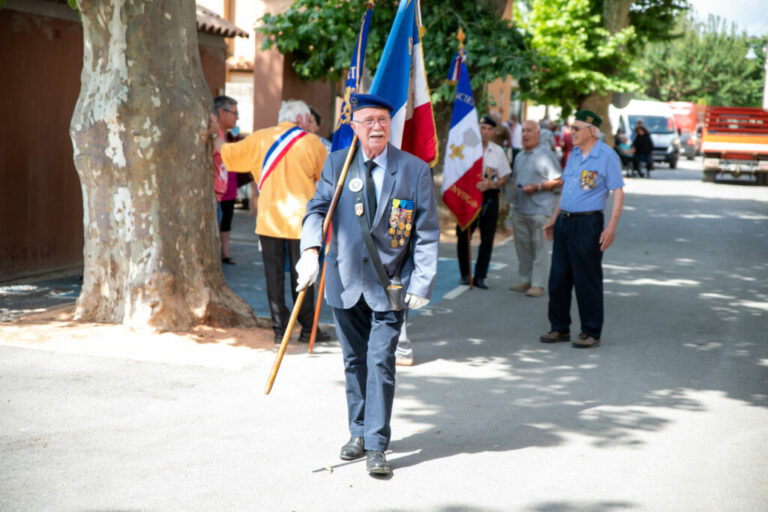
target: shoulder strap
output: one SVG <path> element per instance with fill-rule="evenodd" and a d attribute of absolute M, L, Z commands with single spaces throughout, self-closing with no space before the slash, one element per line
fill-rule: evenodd
<path fill-rule="evenodd" d="M 361 234 L 369 255 L 371 261 L 376 271 L 381 285 L 388 300 L 390 309 L 397 311 L 402 308 L 402 286 L 400 283 L 399 271 L 394 277 L 392 283 L 382 263 L 377 249 L 373 241 L 370 231 L 368 216 L 365 212 L 363 197 L 362 187 L 355 192 L 356 203 L 355 206 L 361 230 Z M 359 165 L 357 165 L 358 175 L 357 179 L 361 180 Z"/>

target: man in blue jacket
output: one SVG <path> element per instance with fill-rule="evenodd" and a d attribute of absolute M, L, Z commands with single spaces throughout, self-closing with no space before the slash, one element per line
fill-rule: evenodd
<path fill-rule="evenodd" d="M 326 260 L 325 298 L 332 308 L 344 359 L 350 440 L 341 448 L 341 459 L 352 460 L 367 455 L 367 472 L 386 476 L 392 471 L 384 455 L 391 437 L 390 423 L 395 383 L 395 351 L 406 307 L 417 309 L 426 305 L 431 296 L 437 270 L 439 227 L 430 169 L 423 161 L 389 144 L 392 105 L 379 96 L 359 94 L 350 99 L 353 113 L 352 126 L 359 139 L 359 149 L 352 161 L 338 202 L 332 216 L 332 236 Z M 318 254 L 322 239 L 322 226 L 348 151 L 339 149 L 328 156 L 314 196 L 308 203 L 301 239 L 302 256 L 297 265 L 299 290 L 315 282 L 319 269 Z"/>

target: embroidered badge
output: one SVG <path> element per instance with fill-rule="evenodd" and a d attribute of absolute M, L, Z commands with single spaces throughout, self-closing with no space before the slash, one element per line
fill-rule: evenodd
<path fill-rule="evenodd" d="M 359 202 L 355 204 L 355 214 L 358 216 L 362 216 L 364 212 L 364 206 L 362 202 Z"/>
<path fill-rule="evenodd" d="M 359 192 L 363 187 L 363 183 L 361 179 L 356 177 L 356 178 L 352 179 L 349 184 L 349 189 L 353 192 Z"/>
<path fill-rule="evenodd" d="M 495 168 L 490 167 L 486 167 L 484 171 L 484 179 L 496 181 L 498 174 L 497 169 Z"/>
<path fill-rule="evenodd" d="M 595 186 L 597 176 L 597 172 L 593 171 L 583 170 L 581 173 L 581 188 L 586 191 Z"/>

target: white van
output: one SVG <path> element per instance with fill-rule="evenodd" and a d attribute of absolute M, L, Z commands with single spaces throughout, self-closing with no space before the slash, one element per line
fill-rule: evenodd
<path fill-rule="evenodd" d="M 620 127 L 631 140 L 637 120 L 641 119 L 650 132 L 654 147 L 653 152 L 654 162 L 666 162 L 672 170 L 676 167 L 680 151 L 679 136 L 677 132 L 672 109 L 667 103 L 658 101 L 637 100 L 632 99 L 625 108 L 619 109 L 610 104 L 609 109 L 609 114 L 614 134 Z"/>

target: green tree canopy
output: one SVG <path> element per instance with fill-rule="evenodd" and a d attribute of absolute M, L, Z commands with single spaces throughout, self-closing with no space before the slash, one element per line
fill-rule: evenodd
<path fill-rule="evenodd" d="M 582 104 L 590 95 L 636 90 L 638 77 L 633 66 L 634 60 L 648 41 L 670 38 L 676 13 L 687 8 L 686 0 L 533 0 L 527 8 L 518 10 L 518 21 L 521 27 L 531 34 L 531 47 L 534 64 L 529 90 L 522 90 L 525 97 L 543 103 L 561 106 L 565 115 Z M 623 19 L 607 23 L 604 14 L 608 12 L 624 14 Z"/>
<path fill-rule="evenodd" d="M 478 93 L 483 91 L 483 86 L 497 78 L 513 75 L 520 80 L 528 75 L 530 68 L 524 35 L 499 16 L 505 2 L 496 1 L 456 2 L 449 0 L 436 0 L 422 3 L 422 18 L 426 32 L 422 40 L 429 83 L 435 103 L 451 98 L 451 89 L 442 85 L 451 59 L 457 48 L 456 33 L 461 26 L 467 37 L 466 44 L 467 60 L 473 87 Z M 294 69 L 299 76 L 307 80 L 328 79 L 336 81 L 342 78 L 350 61 L 361 19 L 366 7 L 365 1 L 315 0 L 296 0 L 284 14 L 264 15 L 259 31 L 266 35 L 262 49 L 275 47 L 282 53 L 292 53 Z M 366 68 L 374 69 L 380 58 L 399 3 L 394 0 L 378 0 L 375 5 L 366 55 Z M 481 106 L 485 99 L 482 94 L 477 99 Z"/>
<path fill-rule="evenodd" d="M 702 104 L 732 106 L 761 106 L 765 55 L 761 50 L 766 41 L 748 37 L 745 32 L 738 32 L 735 25 L 728 26 L 726 22 L 717 17 L 710 16 L 706 22 L 697 21 L 691 16 L 680 16 L 677 27 L 679 37 L 666 41 L 653 43 L 646 48 L 638 64 L 642 82 L 645 86 L 643 92 L 653 98 L 665 101 L 690 101 Z M 751 45 L 755 47 L 757 58 L 750 60 L 745 58 Z"/>

